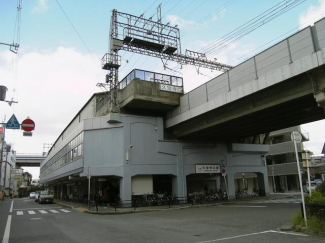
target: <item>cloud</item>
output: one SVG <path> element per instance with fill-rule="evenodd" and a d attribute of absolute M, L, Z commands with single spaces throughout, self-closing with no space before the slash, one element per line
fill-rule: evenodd
<path fill-rule="evenodd" d="M 33 52 L 20 53 L 18 61 L 16 56 L 8 51 L 0 52 L 0 67 L 1 85 L 8 87 L 7 100 L 13 96 L 13 89 L 16 90 L 14 98 L 18 103 L 10 107 L 5 103 L 1 101 L 1 116 L 6 115 L 6 121 L 14 113 L 20 122 L 28 116 L 35 121 L 36 127 L 32 137 L 22 137 L 22 130 L 10 130 L 6 131 L 6 140 L 14 144 L 13 148 L 19 153 L 42 153 L 43 143 L 53 143 L 68 124 L 92 95 L 96 92 L 102 92 L 96 86 L 96 82 L 104 82 L 104 72 L 100 67 L 100 56 L 93 57 L 89 54 L 83 54 L 71 48 L 60 47 L 53 51 Z M 97 80 L 100 72 L 102 80 Z M 17 62 L 17 66 L 12 65 Z"/>
<path fill-rule="evenodd" d="M 170 22 L 170 25 L 173 26 L 178 25 L 178 28 L 188 28 L 194 25 L 195 25 L 195 21 L 186 20 L 176 15 L 167 15 L 167 17 L 166 17 L 168 22 Z"/>
<path fill-rule="evenodd" d="M 46 12 L 47 12 L 48 8 L 47 1 L 49 0 L 37 0 L 37 5 L 32 9 L 32 13 L 37 14 L 42 14 Z"/>
<path fill-rule="evenodd" d="M 319 0 L 319 5 L 317 6 L 312 5 L 305 11 L 300 14 L 299 19 L 299 25 L 300 29 L 302 29 L 310 25 L 312 25 L 318 20 L 324 17 L 325 13 L 325 0 Z"/>
<path fill-rule="evenodd" d="M 223 8 L 220 12 L 219 10 L 219 14 L 213 14 L 212 19 L 212 21 L 216 21 L 225 17 L 226 11 L 225 7 L 224 10 Z"/>

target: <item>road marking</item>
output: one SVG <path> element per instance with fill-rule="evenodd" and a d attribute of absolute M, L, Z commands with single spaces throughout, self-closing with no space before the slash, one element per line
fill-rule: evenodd
<path fill-rule="evenodd" d="M 35 211 L 28 211 L 28 213 L 32 215 L 32 214 L 36 214 Z"/>
<path fill-rule="evenodd" d="M 8 212 L 12 213 L 13 208 L 13 204 L 14 202 L 13 200 L 11 204 L 10 211 Z"/>
<path fill-rule="evenodd" d="M 42 218 L 31 218 L 31 220 L 40 220 Z"/>
<path fill-rule="evenodd" d="M 33 210 L 48 209 L 59 209 L 63 207 L 56 207 L 46 208 L 42 207 L 44 208 L 32 208 L 18 209 L 12 209 L 17 211 L 18 210 Z"/>
<path fill-rule="evenodd" d="M 223 238 L 207 241 L 197 242 L 200 243 L 205 243 L 214 242 L 226 240 L 238 238 L 245 237 L 249 236 L 262 234 L 269 233 L 272 231 L 262 231 L 264 232 L 260 232 L 248 234 L 241 235 L 230 237 Z"/>
<path fill-rule="evenodd" d="M 234 205 L 224 206 L 226 205 L 222 205 L 218 207 L 226 207 L 241 208 L 265 208 L 268 206 L 248 206 Z"/>
<path fill-rule="evenodd" d="M 43 214 L 47 214 L 48 213 L 44 210 L 39 210 L 39 212 Z"/>
<path fill-rule="evenodd" d="M 17 211 L 17 215 L 23 215 L 23 211 Z"/>
<path fill-rule="evenodd" d="M 196 242 L 199 243 L 207 243 L 220 241 L 224 241 L 226 240 L 240 238 L 250 236 L 262 234 L 271 233 L 286 234 L 290 235 L 299 236 L 307 237 L 308 235 L 296 233 L 285 232 L 272 230 L 268 230 L 270 231 L 265 231 L 254 233 L 241 235 L 230 237 L 222 238 L 208 241 Z"/>
<path fill-rule="evenodd" d="M 60 209 L 60 211 L 67 213 L 71 212 L 69 211 L 64 209 Z"/>
<path fill-rule="evenodd" d="M 51 211 L 53 213 L 60 213 L 58 211 L 54 210 L 48 210 Z"/>
<path fill-rule="evenodd" d="M 301 236 L 306 237 L 309 235 L 298 233 L 287 232 L 279 231 L 271 230 L 270 232 L 274 233 L 285 234 L 297 236 Z"/>
<path fill-rule="evenodd" d="M 11 217 L 13 216 L 9 215 L 8 217 L 6 226 L 3 238 L 2 243 L 8 243 L 9 241 L 10 232 L 11 222 Z"/>

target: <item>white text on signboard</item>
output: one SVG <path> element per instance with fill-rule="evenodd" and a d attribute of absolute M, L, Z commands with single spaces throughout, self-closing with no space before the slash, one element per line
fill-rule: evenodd
<path fill-rule="evenodd" d="M 169 85 L 164 84 L 160 84 L 160 90 L 165 91 L 179 93 L 183 93 L 182 87 Z"/>
<path fill-rule="evenodd" d="M 220 165 L 196 165 L 196 173 L 221 173 L 220 170 Z"/>

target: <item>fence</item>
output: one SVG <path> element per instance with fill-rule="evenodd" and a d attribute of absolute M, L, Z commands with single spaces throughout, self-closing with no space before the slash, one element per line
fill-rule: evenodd
<path fill-rule="evenodd" d="M 325 204 L 310 203 L 306 203 L 306 209 L 307 217 L 312 217 L 314 216 L 322 220 L 325 220 Z M 301 203 L 301 207 L 302 209 L 302 205 Z"/>

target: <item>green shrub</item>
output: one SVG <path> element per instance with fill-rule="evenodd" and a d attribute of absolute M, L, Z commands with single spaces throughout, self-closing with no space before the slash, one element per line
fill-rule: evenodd
<path fill-rule="evenodd" d="M 300 231 L 300 227 L 304 227 L 305 226 L 305 222 L 303 217 L 300 211 L 298 212 L 296 212 L 293 216 L 291 220 L 291 222 L 295 231 Z"/>
<path fill-rule="evenodd" d="M 323 181 L 322 184 L 318 185 L 316 189 L 316 191 L 321 193 L 324 198 L 325 196 L 325 181 Z"/>
<path fill-rule="evenodd" d="M 306 203 L 310 203 L 325 204 L 325 197 L 320 191 L 316 190 L 312 192 L 311 196 L 306 196 Z"/>
<path fill-rule="evenodd" d="M 325 232 L 325 221 L 320 219 L 317 217 L 313 216 L 308 219 L 308 225 L 309 229 L 313 231 L 315 233 Z"/>

